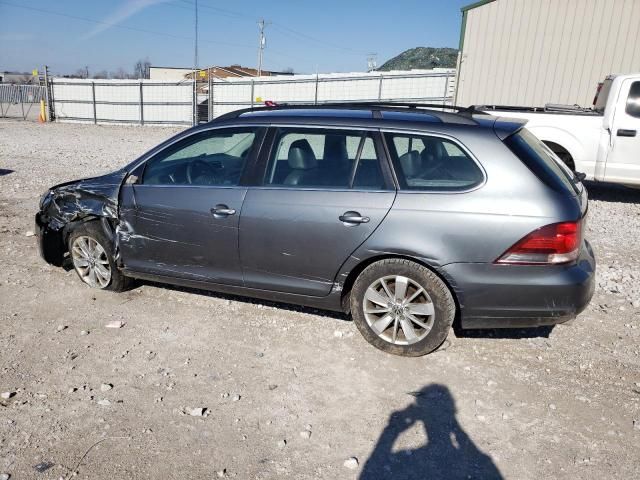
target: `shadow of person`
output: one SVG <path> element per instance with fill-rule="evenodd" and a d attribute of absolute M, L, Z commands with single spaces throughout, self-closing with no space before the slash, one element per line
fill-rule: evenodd
<path fill-rule="evenodd" d="M 447 387 L 433 383 L 412 394 L 416 398 L 415 402 L 403 410 L 392 413 L 388 423 L 378 441 L 371 456 L 367 460 L 362 470 L 359 480 L 376 480 L 385 479 L 404 480 L 459 479 L 502 479 L 500 472 L 489 456 L 480 451 L 459 424 L 456 418 L 455 402 Z M 401 434 L 421 422 L 427 434 L 427 443 L 421 447 L 408 450 L 392 451 L 394 445 Z"/>

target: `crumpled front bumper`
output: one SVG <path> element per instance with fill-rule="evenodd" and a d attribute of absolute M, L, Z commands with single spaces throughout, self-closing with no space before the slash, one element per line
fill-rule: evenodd
<path fill-rule="evenodd" d="M 42 218 L 42 213 L 38 212 L 35 216 L 35 227 L 34 231 L 38 240 L 38 247 L 40 255 L 47 263 L 57 266 L 62 266 L 64 259 L 64 253 L 67 247 L 64 245 L 63 232 L 59 230 L 52 230 Z"/>

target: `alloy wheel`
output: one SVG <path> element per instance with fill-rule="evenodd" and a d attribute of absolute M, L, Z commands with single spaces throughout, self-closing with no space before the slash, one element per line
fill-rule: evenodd
<path fill-rule="evenodd" d="M 71 250 L 71 254 L 74 266 L 79 275 L 83 281 L 92 287 L 101 289 L 107 287 L 111 279 L 111 267 L 105 249 L 94 238 L 87 236 L 80 236 L 74 240 Z"/>
<path fill-rule="evenodd" d="M 416 282 L 407 277 L 399 275 L 381 277 L 374 282 L 366 289 L 363 301 L 363 309 L 365 320 L 374 333 L 387 342 L 397 345 L 409 345 L 418 342 L 426 337 L 433 327 L 435 316 L 434 304 L 426 290 Z"/>

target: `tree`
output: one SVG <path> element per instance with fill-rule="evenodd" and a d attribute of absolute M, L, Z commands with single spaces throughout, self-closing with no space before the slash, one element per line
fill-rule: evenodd
<path fill-rule="evenodd" d="M 107 71 L 105 70 L 104 70 L 94 73 L 93 78 L 96 79 L 105 79 L 109 78 L 109 75 Z"/>
<path fill-rule="evenodd" d="M 130 74 L 125 71 L 122 67 L 119 67 L 117 71 L 113 72 L 112 71 L 110 75 L 112 79 L 125 79 L 130 78 Z"/>
<path fill-rule="evenodd" d="M 75 70 L 77 71 L 73 74 L 69 76 L 72 78 L 79 78 L 81 79 L 88 78 L 88 71 L 86 67 L 85 67 Z"/>
<path fill-rule="evenodd" d="M 134 78 L 143 79 L 149 79 L 149 71 L 151 64 L 148 58 L 145 59 L 141 59 L 135 64 L 134 69 Z"/>

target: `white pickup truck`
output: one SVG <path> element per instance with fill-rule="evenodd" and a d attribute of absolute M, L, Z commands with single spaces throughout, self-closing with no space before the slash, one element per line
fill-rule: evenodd
<path fill-rule="evenodd" d="M 617 183 L 640 189 L 640 73 L 636 74 L 609 76 L 600 84 L 593 107 L 588 109 L 575 106 L 550 105 L 540 108 L 485 106 L 475 108 L 495 115 L 528 119 L 527 128 L 550 147 L 572 170 L 585 174 L 586 179 L 602 182 Z"/>

